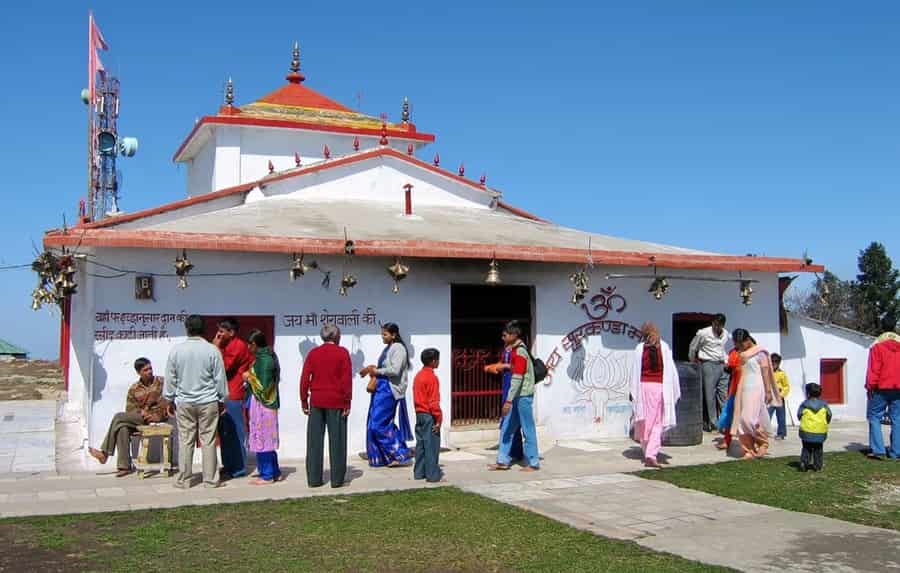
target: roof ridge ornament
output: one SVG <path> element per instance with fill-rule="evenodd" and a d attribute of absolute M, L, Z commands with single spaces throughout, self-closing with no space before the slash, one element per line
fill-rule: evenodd
<path fill-rule="evenodd" d="M 227 80 L 225 90 L 224 101 L 225 105 L 229 107 L 233 107 L 234 101 L 234 95 L 233 82 L 231 76 Z"/>
<path fill-rule="evenodd" d="M 410 123 L 410 107 L 408 97 L 404 97 L 402 106 L 402 110 L 401 119 L 403 124 L 405 125 Z"/>
<path fill-rule="evenodd" d="M 299 42 L 295 41 L 293 46 L 292 55 L 292 59 L 290 69 L 290 73 L 285 77 L 289 83 L 299 84 L 305 80 L 305 76 L 300 71 L 300 55 Z"/>

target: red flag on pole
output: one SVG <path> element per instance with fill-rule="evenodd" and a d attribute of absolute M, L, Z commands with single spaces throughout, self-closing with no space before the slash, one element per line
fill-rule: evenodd
<path fill-rule="evenodd" d="M 94 105 L 96 73 L 104 71 L 103 65 L 96 50 L 108 50 L 108 45 L 105 40 L 93 17 L 92 12 L 89 12 L 89 81 L 88 86 L 90 97 L 90 105 Z"/>

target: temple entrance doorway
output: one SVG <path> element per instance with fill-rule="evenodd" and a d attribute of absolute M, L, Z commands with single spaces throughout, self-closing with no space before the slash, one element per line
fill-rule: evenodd
<path fill-rule="evenodd" d="M 512 319 L 522 322 L 527 345 L 533 339 L 534 287 L 528 286 L 452 285 L 451 290 L 451 426 L 455 429 L 476 428 L 482 426 L 486 428 L 496 427 L 499 422 L 501 405 L 502 381 L 501 376 L 484 373 L 484 366 L 497 362 L 500 358 L 503 346 L 501 336 L 504 325 Z"/>

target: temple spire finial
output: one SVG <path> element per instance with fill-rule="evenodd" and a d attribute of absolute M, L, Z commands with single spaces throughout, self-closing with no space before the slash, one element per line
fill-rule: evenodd
<path fill-rule="evenodd" d="M 404 97 L 402 107 L 402 113 L 401 118 L 403 124 L 408 124 L 410 121 L 410 109 L 408 97 Z"/>
<path fill-rule="evenodd" d="M 230 107 L 233 106 L 234 101 L 234 97 L 233 82 L 231 77 L 229 77 L 226 83 L 224 99 L 224 104 Z"/>
<path fill-rule="evenodd" d="M 286 77 L 287 81 L 291 83 L 301 83 L 306 78 L 300 71 L 300 53 L 299 42 L 295 41 L 293 46 L 292 55 L 292 59 L 290 68 L 290 72 Z"/>

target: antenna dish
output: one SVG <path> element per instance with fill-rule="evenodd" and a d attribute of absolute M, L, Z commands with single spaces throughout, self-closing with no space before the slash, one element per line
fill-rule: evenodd
<path fill-rule="evenodd" d="M 138 143 L 138 139 L 133 137 L 123 137 L 119 143 L 119 151 L 122 156 L 127 157 L 133 157 L 137 151 L 139 146 Z"/>

